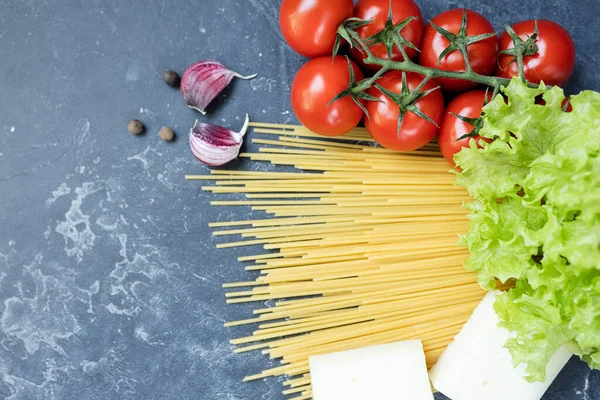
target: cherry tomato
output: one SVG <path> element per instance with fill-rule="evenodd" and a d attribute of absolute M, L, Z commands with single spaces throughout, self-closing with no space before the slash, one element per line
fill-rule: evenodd
<path fill-rule="evenodd" d="M 299 54 L 311 58 L 331 54 L 336 40 L 337 29 L 342 22 L 352 16 L 353 0 L 283 0 L 281 5 L 279 21 L 282 34 L 289 46 Z"/>
<path fill-rule="evenodd" d="M 569 33 L 557 23 L 546 20 L 537 20 L 539 36 L 535 42 L 538 48 L 537 54 L 524 56 L 524 73 L 527 80 L 533 83 L 539 83 L 543 81 L 546 85 L 559 86 L 565 85 L 574 70 L 575 62 L 575 45 Z M 498 68 L 496 72 L 498 76 L 508 78 L 519 75 L 518 67 L 513 55 L 500 54 L 498 61 Z M 524 42 L 535 32 L 535 20 L 528 20 L 512 25 L 513 29 Z M 514 43 L 505 31 L 500 38 L 500 51 L 514 48 Z"/>
<path fill-rule="evenodd" d="M 461 94 L 451 101 L 446 108 L 438 137 L 438 143 L 443 156 L 452 166 L 455 166 L 454 155 L 464 147 L 468 147 L 471 137 L 458 140 L 460 138 L 472 132 L 475 126 L 463 121 L 450 113 L 452 113 L 469 118 L 477 118 L 481 116 L 484 100 L 487 92 L 483 90 L 475 90 Z M 480 140 L 488 141 L 488 138 L 474 137 L 478 145 Z M 487 101 L 491 101 L 491 94 L 488 93 Z"/>
<path fill-rule="evenodd" d="M 365 126 L 371 135 L 378 143 L 387 148 L 398 151 L 413 151 L 423 146 L 432 140 L 438 131 L 438 127 L 430 122 L 409 111 L 405 114 L 400 131 L 398 129 L 399 106 L 377 88 L 374 86 L 367 92 L 382 102 L 368 101 L 366 107 L 370 117 L 366 119 Z M 414 104 L 418 109 L 439 125 L 442 118 L 444 107 L 444 101 L 441 90 L 437 89 L 420 99 Z M 402 93 L 402 73 L 398 71 L 393 71 L 383 75 L 376 83 L 382 87 L 396 93 Z M 423 81 L 423 76 L 413 73 L 406 73 L 407 88 L 412 91 Z M 429 80 L 420 91 L 423 92 L 435 88 L 439 85 L 433 80 Z"/>
<path fill-rule="evenodd" d="M 310 60 L 299 70 L 294 79 L 291 91 L 291 102 L 295 114 L 302 124 L 315 133 L 327 136 L 334 136 L 343 135 L 355 127 L 360 121 L 363 115 L 362 109 L 349 97 L 342 98 L 329 105 L 331 101 L 335 96 L 348 87 L 350 79 L 347 58 L 337 55 L 332 62 L 330 55 Z M 364 76 L 356 64 L 350 60 L 353 69 L 356 81 L 362 80 Z"/>
<path fill-rule="evenodd" d="M 467 20 L 466 37 L 495 33 L 494 36 L 467 46 L 467 50 L 469 61 L 474 72 L 483 75 L 493 75 L 496 68 L 496 59 L 498 51 L 498 40 L 493 27 L 487 19 L 477 12 L 470 10 L 466 10 Z M 432 68 L 436 68 L 440 54 L 451 44 L 443 35 L 436 31 L 432 25 L 428 24 L 425 29 L 419 61 L 421 65 Z M 458 33 L 461 26 L 463 15 L 463 9 L 452 9 L 438 15 L 432 19 L 432 23 L 454 34 Z M 439 64 L 438 69 L 456 72 L 466 72 L 466 64 L 461 51 L 455 50 L 444 57 Z M 442 78 L 435 79 L 444 90 L 457 92 L 467 90 L 474 87 L 474 83 L 465 80 Z"/>
<path fill-rule="evenodd" d="M 390 0 L 358 0 L 354 10 L 354 16 L 366 20 L 372 20 L 373 22 L 361 28 L 357 31 L 363 40 L 383 30 L 389 14 Z M 410 16 L 418 18 L 410 22 L 401 32 L 402 36 L 417 47 L 420 45 L 423 32 L 423 18 L 420 9 L 414 0 L 392 0 L 392 20 L 394 24 L 400 23 Z M 350 51 L 352 58 L 369 70 L 376 71 L 381 68 L 378 66 L 364 64 L 363 60 L 366 56 L 359 47 L 354 46 Z M 388 59 L 387 49 L 383 43 L 378 43 L 369 47 L 371 51 L 377 58 Z M 403 58 L 401 53 L 397 46 L 395 46 L 392 55 L 392 59 L 400 62 Z M 408 57 L 412 59 L 418 51 L 404 45 Z"/>
<path fill-rule="evenodd" d="M 573 110 L 572 105 L 570 101 L 570 98 L 565 98 L 561 104 L 563 111 L 568 112 L 572 112 Z M 546 102 L 541 95 L 535 98 L 535 104 L 541 105 L 544 106 L 546 105 Z"/>

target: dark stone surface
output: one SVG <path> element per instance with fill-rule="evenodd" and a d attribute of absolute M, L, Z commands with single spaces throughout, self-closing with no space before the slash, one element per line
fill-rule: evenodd
<path fill-rule="evenodd" d="M 223 321 L 245 318 L 251 308 L 226 306 L 220 283 L 248 278 L 235 258 L 238 251 L 216 251 L 206 222 L 244 215 L 247 210 L 209 209 L 208 198 L 196 184 L 185 182 L 182 175 L 207 171 L 189 153 L 185 134 L 198 114 L 186 108 L 179 93 L 161 82 L 163 69 L 182 70 L 196 59 L 217 59 L 241 73 L 259 72 L 260 77 L 250 82 L 236 82 L 220 98 L 205 119 L 238 129 L 246 111 L 255 121 L 294 122 L 288 98 L 291 79 L 303 60 L 285 46 L 278 31 L 278 0 L 164 1 L 79 1 L 3 0 L 0 4 L 0 270 L 0 399 L 23 400 L 54 399 L 282 399 L 280 381 L 274 379 L 244 384 L 242 378 L 269 365 L 260 354 L 234 355 L 227 341 L 250 330 L 223 328 Z M 596 0 L 535 0 L 510 4 L 488 0 L 451 1 L 420 0 L 426 17 L 451 7 L 466 6 L 484 13 L 498 26 L 525 18 L 545 17 L 559 21 L 572 32 L 578 48 L 577 69 L 568 91 L 586 88 L 600 90 L 598 63 L 600 3 Z M 573 359 L 544 399 L 600 399 L 600 375 Z M 127 133 L 127 122 L 134 117 L 146 123 L 147 133 L 137 138 Z M 157 137 L 161 126 L 171 126 L 179 136 L 175 143 L 164 143 Z"/>

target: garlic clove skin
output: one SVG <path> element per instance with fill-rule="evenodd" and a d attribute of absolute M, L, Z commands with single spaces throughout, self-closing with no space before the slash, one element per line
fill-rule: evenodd
<path fill-rule="evenodd" d="M 184 98 L 189 107 L 206 115 L 206 108 L 230 83 L 234 77 L 245 80 L 255 78 L 257 74 L 246 76 L 241 75 L 228 69 L 220 63 L 216 61 L 201 61 L 193 64 L 185 71 L 181 79 L 180 87 Z"/>
<path fill-rule="evenodd" d="M 246 114 L 244 125 L 240 131 L 236 132 L 226 128 L 212 124 L 202 123 L 197 120 L 190 131 L 189 138 L 190 147 L 194 157 L 203 163 L 209 166 L 221 166 L 238 157 L 249 123 L 248 115 Z"/>

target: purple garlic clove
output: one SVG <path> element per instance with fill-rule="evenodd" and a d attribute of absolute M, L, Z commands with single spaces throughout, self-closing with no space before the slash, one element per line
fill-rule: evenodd
<path fill-rule="evenodd" d="M 195 158 L 207 165 L 212 166 L 221 166 L 238 157 L 244 136 L 247 130 L 249 122 L 248 114 L 246 116 L 244 124 L 240 132 L 236 132 L 213 124 L 202 123 L 197 120 L 190 131 L 189 138 L 190 147 Z"/>
<path fill-rule="evenodd" d="M 242 79 L 252 79 L 257 75 L 243 76 L 224 67 L 221 63 L 214 61 L 200 61 L 190 66 L 184 73 L 181 79 L 181 90 L 184 98 L 188 106 L 199 111 L 204 115 L 206 112 L 206 108 L 230 83 L 234 77 Z"/>

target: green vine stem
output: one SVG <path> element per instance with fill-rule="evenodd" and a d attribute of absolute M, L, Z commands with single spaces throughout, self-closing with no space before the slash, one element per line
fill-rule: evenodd
<path fill-rule="evenodd" d="M 440 61 L 452 51 L 459 51 L 465 59 L 466 71 L 462 72 L 448 71 L 422 66 L 412 61 L 408 57 L 404 46 L 415 47 L 412 43 L 408 45 L 406 40 L 401 34 L 401 30 L 416 18 L 412 16 L 394 25 L 392 21 L 391 2 L 390 0 L 390 10 L 384 29 L 371 37 L 362 39 L 356 30 L 372 22 L 356 18 L 352 18 L 342 23 L 338 29 L 338 40 L 333 54 L 337 54 L 341 40 L 345 40 L 351 46 L 358 46 L 366 56 L 363 60 L 365 64 L 377 65 L 382 68 L 374 75 L 359 82 L 352 82 L 348 89 L 336 96 L 336 100 L 345 96 L 351 96 L 358 104 L 360 99 L 365 99 L 364 92 L 373 86 L 380 77 L 385 73 L 392 70 L 415 73 L 424 76 L 424 82 L 434 79 L 441 78 L 460 79 L 487 86 L 493 90 L 493 98 L 499 93 L 502 86 L 506 86 L 510 83 L 510 79 L 493 76 L 482 75 L 473 71 L 468 56 L 467 48 L 469 45 L 492 36 L 491 34 L 470 37 L 466 35 L 467 18 L 465 9 L 459 33 L 453 34 L 437 27 L 450 42 L 449 46 L 440 56 Z M 537 53 L 535 42 L 537 38 L 537 26 L 536 34 L 524 41 L 520 40 L 516 34 L 511 35 L 516 48 L 504 52 L 514 55 L 519 68 L 520 76 L 524 80 L 522 57 Z M 388 59 L 376 57 L 369 48 L 379 42 L 385 46 L 388 54 Z M 392 50 L 394 46 L 399 49 L 403 57 L 403 61 L 395 61 L 391 59 Z M 420 97 L 418 93 L 410 93 L 405 102 L 415 101 Z M 538 87 L 538 85 L 527 83 L 532 87 Z M 509 34 L 514 32 L 507 29 Z"/>
<path fill-rule="evenodd" d="M 494 88 L 498 88 L 501 86 L 506 86 L 510 83 L 510 79 L 491 76 L 482 75 L 472 71 L 458 72 L 448 71 L 422 66 L 405 57 L 403 61 L 395 61 L 374 56 L 369 47 L 356 31 L 348 31 L 350 36 L 362 49 L 367 56 L 364 60 L 364 63 L 377 65 L 383 68 L 379 72 L 383 71 L 386 72 L 392 70 L 417 73 L 426 77 L 426 79 L 449 78 L 467 80 L 478 84 L 482 84 Z M 372 77 L 359 82 L 355 87 L 356 91 L 363 91 L 371 87 L 375 80 L 382 75 L 378 73 Z"/>
<path fill-rule="evenodd" d="M 438 87 L 422 92 L 424 85 L 432 79 L 443 78 L 464 80 L 483 85 L 493 90 L 492 98 L 499 94 L 502 86 L 509 86 L 510 79 L 479 74 L 473 71 L 468 54 L 468 46 L 494 36 L 495 33 L 467 36 L 467 11 L 463 10 L 461 25 L 457 34 L 448 31 L 431 22 L 434 29 L 449 41 L 449 46 L 439 55 L 438 64 L 450 53 L 457 51 L 463 56 L 465 67 L 463 72 L 448 71 L 422 66 L 410 60 L 404 46 L 418 50 L 415 45 L 402 36 L 401 31 L 416 18 L 412 15 L 398 23 L 393 24 L 392 0 L 390 0 L 388 15 L 384 29 L 365 39 L 360 37 L 358 30 L 373 21 L 356 18 L 349 18 L 339 26 L 333 53 L 335 57 L 343 40 L 350 45 L 359 47 L 366 56 L 363 60 L 364 64 L 376 65 L 381 68 L 373 76 L 356 83 L 353 67 L 348 58 L 348 65 L 350 77 L 348 87 L 332 99 L 331 103 L 345 97 L 349 97 L 365 112 L 366 118 L 371 118 L 363 101 L 381 101 L 366 91 L 374 86 L 399 107 L 398 128 L 399 137 L 405 113 L 410 112 L 436 125 L 438 125 L 419 109 L 416 104 L 419 100 L 434 91 L 441 89 Z M 514 56 L 513 62 L 517 62 L 520 78 L 534 89 L 539 86 L 526 81 L 523 66 L 523 57 L 536 54 L 538 50 L 536 43 L 538 35 L 537 20 L 534 35 L 522 40 L 509 26 L 505 27 L 514 44 L 514 48 L 500 52 L 499 56 L 505 54 Z M 385 89 L 377 84 L 377 80 L 385 73 L 393 70 L 402 72 L 402 93 L 395 93 Z M 424 77 L 415 90 L 408 90 L 406 83 L 406 73 L 415 73 Z M 386 48 L 388 59 L 376 57 L 369 47 L 375 44 L 381 44 Z M 482 121 L 481 117 L 477 119 L 459 118 L 475 127 L 469 136 L 476 135 L 481 127 Z M 393 61 L 392 56 L 394 47 L 398 48 L 402 56 L 402 61 Z"/>

